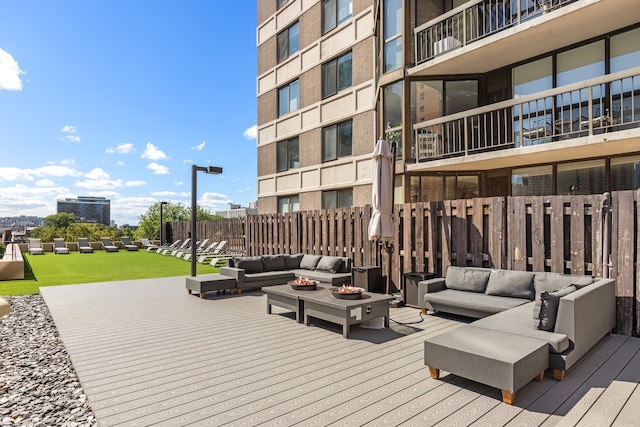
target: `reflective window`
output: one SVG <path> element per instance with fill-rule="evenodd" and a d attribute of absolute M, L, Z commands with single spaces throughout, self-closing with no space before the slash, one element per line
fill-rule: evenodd
<path fill-rule="evenodd" d="M 556 78 L 558 87 L 600 76 L 605 75 L 604 46 L 604 41 L 602 40 L 557 54 L 557 73 Z"/>
<path fill-rule="evenodd" d="M 612 36 L 610 40 L 610 56 L 611 54 L 610 64 L 611 72 L 617 72 L 640 66 L 640 28 L 638 28 L 618 35 Z"/>
<path fill-rule="evenodd" d="M 277 7 L 278 9 L 288 2 L 288 0 L 277 0 Z"/>
<path fill-rule="evenodd" d="M 445 82 L 446 94 L 446 101 L 445 110 L 447 115 L 448 115 L 478 107 L 478 84 L 477 80 L 467 80 L 465 81 L 449 81 Z"/>
<path fill-rule="evenodd" d="M 348 19 L 352 16 L 352 0 L 324 0 L 322 3 L 322 24 L 323 34 L 328 32 Z"/>
<path fill-rule="evenodd" d="M 396 159 L 402 159 L 402 80 L 387 86 L 383 90 L 383 123 L 385 123 L 385 139 L 390 142 L 394 141 L 397 142 L 396 153 Z"/>
<path fill-rule="evenodd" d="M 514 98 L 535 93 L 553 88 L 552 67 L 552 57 L 547 57 L 536 61 L 516 67 L 512 70 L 513 94 Z"/>
<path fill-rule="evenodd" d="M 295 212 L 300 210 L 299 197 L 298 195 L 292 195 L 290 196 L 284 196 L 278 198 L 278 213 L 286 213 Z"/>
<path fill-rule="evenodd" d="M 299 84 L 298 80 L 297 80 L 279 89 L 278 96 L 278 112 L 279 116 L 295 111 L 299 109 Z"/>
<path fill-rule="evenodd" d="M 611 191 L 632 190 L 636 190 L 640 189 L 640 156 L 630 156 L 632 157 L 612 158 L 610 163 L 611 183 Z"/>
<path fill-rule="evenodd" d="M 384 42 L 384 72 L 392 71 L 401 67 L 402 63 L 402 0 L 386 0 L 384 3 L 384 26 L 383 30 Z"/>
<path fill-rule="evenodd" d="M 323 98 L 333 95 L 346 88 L 351 87 L 352 83 L 352 53 L 350 52 L 323 65 L 322 70 L 322 84 Z"/>
<path fill-rule="evenodd" d="M 323 161 L 327 161 L 334 160 L 341 157 L 350 156 L 352 153 L 352 121 L 348 121 L 323 128 L 322 147 L 323 150 L 322 155 Z"/>
<path fill-rule="evenodd" d="M 514 169 L 511 176 L 512 196 L 520 196 L 549 195 L 553 194 L 552 187 L 552 168 L 551 164 L 546 166 L 542 166 L 518 169 Z"/>
<path fill-rule="evenodd" d="M 297 137 L 289 140 L 281 141 L 277 143 L 277 170 L 278 172 L 300 167 L 299 156 L 299 141 Z"/>
<path fill-rule="evenodd" d="M 605 192 L 605 164 L 604 160 L 593 160 L 589 161 L 561 164 L 557 165 L 557 185 L 556 194 L 599 194 Z"/>
<path fill-rule="evenodd" d="M 278 34 L 277 39 L 277 47 L 278 63 L 286 59 L 295 53 L 299 50 L 299 23 L 297 22 Z"/>
<path fill-rule="evenodd" d="M 328 191 L 324 191 L 322 194 L 322 209 L 328 209 L 345 208 L 352 207 L 353 203 L 353 197 L 351 188 L 347 189 L 343 189 Z"/>

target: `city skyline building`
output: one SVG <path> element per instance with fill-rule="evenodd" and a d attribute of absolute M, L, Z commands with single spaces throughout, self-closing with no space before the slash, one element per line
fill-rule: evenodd
<path fill-rule="evenodd" d="M 103 197 L 79 196 L 76 198 L 68 198 L 57 200 L 57 213 L 73 213 L 75 217 L 76 222 L 93 223 L 99 223 L 107 226 L 111 226 L 110 209 L 110 200 Z"/>

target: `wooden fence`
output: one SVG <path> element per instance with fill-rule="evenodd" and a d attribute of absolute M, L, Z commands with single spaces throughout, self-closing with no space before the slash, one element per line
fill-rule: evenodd
<path fill-rule="evenodd" d="M 351 257 L 355 266 L 382 265 L 385 273 L 391 259 L 391 280 L 395 287 L 402 288 L 404 274 L 410 272 L 433 272 L 441 276 L 449 265 L 479 266 L 517 270 L 542 271 L 616 278 L 618 312 L 617 333 L 640 336 L 640 273 L 637 268 L 640 255 L 638 248 L 638 231 L 640 220 L 637 211 L 640 191 L 613 192 L 610 199 L 603 195 L 481 198 L 435 202 L 401 204 L 394 207 L 394 221 L 396 233 L 393 243 L 394 250 L 390 255 L 380 249 L 376 243 L 368 240 L 367 233 L 371 212 L 370 206 L 331 210 L 304 211 L 287 214 L 269 214 L 251 215 L 244 219 L 221 221 L 232 225 L 199 224 L 199 238 L 214 230 L 227 241 L 243 242 L 245 255 L 285 253 L 322 254 Z"/>

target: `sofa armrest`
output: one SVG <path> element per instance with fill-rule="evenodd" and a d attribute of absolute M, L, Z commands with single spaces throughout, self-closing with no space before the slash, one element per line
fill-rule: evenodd
<path fill-rule="evenodd" d="M 418 303 L 420 308 L 426 308 L 424 298 L 424 294 L 438 292 L 446 289 L 445 282 L 445 278 L 435 278 L 418 282 Z"/>
<path fill-rule="evenodd" d="M 243 269 L 232 267 L 224 266 L 220 267 L 219 274 L 226 276 L 233 277 L 236 281 L 239 286 L 245 283 L 245 270 Z"/>
<path fill-rule="evenodd" d="M 595 282 L 561 298 L 559 304 L 555 328 L 555 332 L 567 334 L 574 350 L 566 357 L 567 369 L 578 360 L 600 340 L 614 329 L 616 324 L 616 312 L 615 279 L 601 279 Z"/>

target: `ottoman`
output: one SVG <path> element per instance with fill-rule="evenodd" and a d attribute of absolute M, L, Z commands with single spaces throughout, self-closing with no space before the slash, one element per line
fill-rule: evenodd
<path fill-rule="evenodd" d="M 204 298 L 206 292 L 211 291 L 218 291 L 230 289 L 231 293 L 235 292 L 236 286 L 236 282 L 235 278 L 218 274 L 206 274 L 186 278 L 186 288 L 189 295 L 193 291 L 199 293 L 200 298 Z"/>
<path fill-rule="evenodd" d="M 515 392 L 533 379 L 542 380 L 545 371 L 548 367 L 549 351 L 547 342 L 533 338 L 466 325 L 445 333 L 426 339 L 424 345 L 424 362 L 429 368 L 431 377 L 438 378 L 441 369 L 468 379 L 501 389 L 503 401 L 508 404 L 512 404 L 515 398 Z"/>

